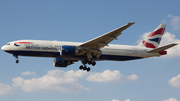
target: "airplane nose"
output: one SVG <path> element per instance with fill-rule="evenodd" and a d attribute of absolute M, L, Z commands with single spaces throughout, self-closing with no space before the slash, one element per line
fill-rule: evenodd
<path fill-rule="evenodd" d="M 5 46 L 3 46 L 2 45 L 1 50 L 5 51 Z"/>

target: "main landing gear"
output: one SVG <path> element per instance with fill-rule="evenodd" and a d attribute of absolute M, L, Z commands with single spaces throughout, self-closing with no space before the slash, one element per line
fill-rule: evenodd
<path fill-rule="evenodd" d="M 78 68 L 81 70 L 82 68 L 85 72 L 86 69 L 88 72 L 92 69 L 89 67 L 87 68 L 86 64 L 84 66 L 82 65 Z"/>
<path fill-rule="evenodd" d="M 16 59 L 16 63 L 19 63 L 18 56 L 19 55 L 14 54 L 13 55 Z"/>
<path fill-rule="evenodd" d="M 89 65 L 95 66 L 96 65 L 96 62 L 95 61 L 81 60 L 82 63 L 83 65 L 82 65 L 78 68 L 81 70 L 83 69 L 84 71 L 87 70 L 89 72 L 91 69 L 91 68 L 86 66 L 86 64 L 89 64 Z M 84 65 L 84 66 L 83 66 Z"/>

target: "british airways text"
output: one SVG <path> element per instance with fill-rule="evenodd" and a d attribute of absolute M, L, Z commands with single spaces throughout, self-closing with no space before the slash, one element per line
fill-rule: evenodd
<path fill-rule="evenodd" d="M 45 47 L 33 46 L 27 46 L 24 48 L 29 49 L 33 49 L 46 50 L 57 50 L 57 48 L 55 47 Z"/>

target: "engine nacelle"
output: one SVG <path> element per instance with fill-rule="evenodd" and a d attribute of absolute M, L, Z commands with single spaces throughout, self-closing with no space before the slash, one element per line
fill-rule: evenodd
<path fill-rule="evenodd" d="M 69 60 L 62 59 L 58 58 L 54 58 L 54 66 L 57 67 L 67 67 L 67 66 L 72 64 L 73 62 Z"/>
<path fill-rule="evenodd" d="M 71 46 L 63 45 L 61 48 L 61 56 L 73 56 L 77 54 L 78 52 L 77 48 L 75 46 Z"/>

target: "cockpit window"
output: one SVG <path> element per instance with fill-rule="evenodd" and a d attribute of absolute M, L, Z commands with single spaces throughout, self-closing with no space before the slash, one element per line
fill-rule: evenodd
<path fill-rule="evenodd" d="M 8 45 L 10 45 L 10 43 L 5 44 Z"/>

